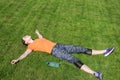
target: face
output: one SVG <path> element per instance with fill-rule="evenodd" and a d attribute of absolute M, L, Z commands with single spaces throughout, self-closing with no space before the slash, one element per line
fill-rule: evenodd
<path fill-rule="evenodd" d="M 32 36 L 27 35 L 23 37 L 23 41 L 24 40 L 26 44 L 28 44 L 32 38 L 30 37 Z"/>

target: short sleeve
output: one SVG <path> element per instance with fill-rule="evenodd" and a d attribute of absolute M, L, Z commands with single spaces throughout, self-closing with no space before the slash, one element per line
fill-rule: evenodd
<path fill-rule="evenodd" d="M 27 49 L 33 50 L 33 47 L 30 45 L 28 45 Z"/>

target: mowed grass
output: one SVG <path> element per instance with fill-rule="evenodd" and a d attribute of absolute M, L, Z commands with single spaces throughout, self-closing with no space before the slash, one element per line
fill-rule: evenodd
<path fill-rule="evenodd" d="M 17 64 L 16 65 L 12 65 L 11 66 L 10 61 L 19 57 L 26 49 L 26 47 L 22 45 L 21 40 L 22 37 L 27 34 L 33 36 L 33 38 L 37 38 L 38 37 L 34 34 L 35 29 L 39 29 L 42 35 L 46 38 L 55 42 L 59 42 L 60 43 L 78 45 L 94 49 L 107 49 L 105 48 L 114 46 L 115 50 L 110 56 L 106 57 L 102 55 L 96 56 L 90 56 L 82 54 L 79 55 L 75 54 L 73 55 L 78 58 L 84 63 L 94 70 L 102 72 L 104 76 L 104 80 L 119 80 L 120 78 L 119 73 L 120 75 L 120 18 L 120 0 L 84 0 L 0 0 L 0 56 L 0 80 L 98 80 L 91 75 L 90 75 L 78 69 L 73 65 L 67 62 L 58 60 L 54 57 L 44 53 L 40 52 L 33 52 L 26 58 Z M 61 67 L 57 68 L 50 67 L 45 64 L 46 61 L 51 61 L 60 63 Z"/>

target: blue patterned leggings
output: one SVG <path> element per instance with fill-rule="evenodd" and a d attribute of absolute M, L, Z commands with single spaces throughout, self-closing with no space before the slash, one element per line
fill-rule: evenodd
<path fill-rule="evenodd" d="M 76 53 L 82 53 L 91 54 L 91 52 L 89 53 L 86 52 L 91 50 L 92 51 L 91 49 L 86 48 L 79 46 L 70 45 L 62 44 L 57 43 L 52 50 L 52 55 L 56 57 L 61 60 L 65 60 L 71 63 L 75 63 L 79 61 L 80 61 L 80 60 L 71 54 Z"/>

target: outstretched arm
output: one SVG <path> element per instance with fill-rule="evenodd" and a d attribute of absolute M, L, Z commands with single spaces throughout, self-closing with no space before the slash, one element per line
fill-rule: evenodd
<path fill-rule="evenodd" d="M 40 40 L 40 38 L 44 38 L 43 37 L 39 32 L 36 28 L 35 32 Z"/>
<path fill-rule="evenodd" d="M 20 57 L 16 59 L 11 61 L 11 64 L 15 64 L 23 59 L 28 56 L 28 53 L 29 55 L 32 51 L 33 50 L 27 49 Z"/>

